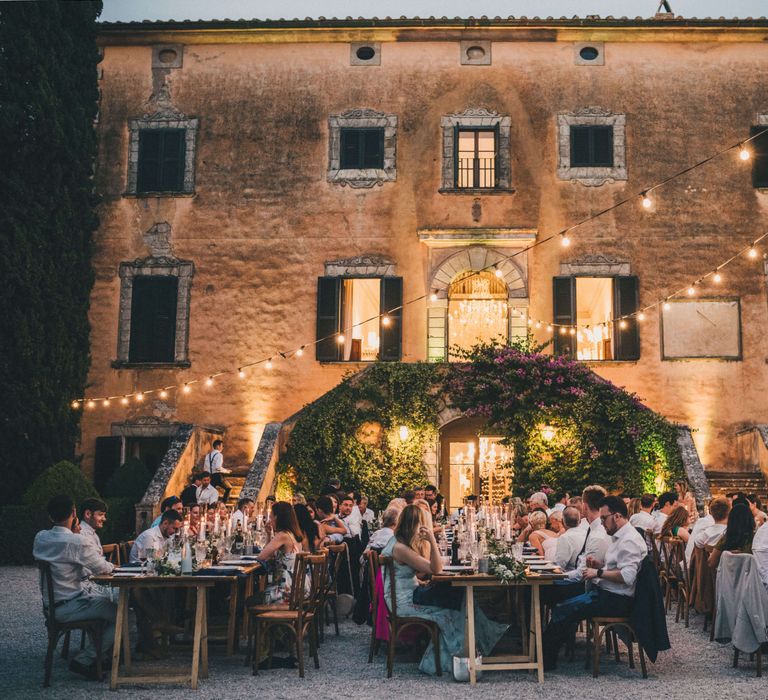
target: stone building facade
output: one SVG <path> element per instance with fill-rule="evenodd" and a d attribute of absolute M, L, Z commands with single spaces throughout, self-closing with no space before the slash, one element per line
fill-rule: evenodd
<path fill-rule="evenodd" d="M 609 319 L 655 302 L 712 270 L 768 227 L 768 190 L 759 179 L 760 157 L 744 164 L 735 150 L 654 191 L 648 210 L 636 199 L 572 231 L 568 248 L 555 241 L 524 249 L 743 138 L 768 121 L 768 100 L 762 78 L 768 55 L 768 21 L 681 20 L 665 17 L 651 20 L 319 20 L 103 24 L 101 38 L 98 192 L 102 198 L 90 316 L 92 361 L 87 396 L 114 398 L 84 411 L 81 444 L 86 471 L 93 472 L 98 437 L 130 434 L 130 425 L 179 423 L 224 428 L 230 462 L 250 462 L 266 423 L 283 420 L 338 383 L 347 372 L 377 359 L 443 360 L 452 341 L 465 343 L 481 323 L 510 338 L 529 329 L 544 342 L 549 323 L 578 326 L 578 337 L 555 337 L 559 349 L 573 351 L 604 377 L 639 394 L 647 406 L 691 428 L 700 459 L 709 469 L 739 469 L 736 432 L 768 420 L 768 290 L 764 254 L 729 265 L 720 284 L 699 284 L 694 297 L 674 301 L 667 317 L 660 306 L 621 329 Z M 373 309 L 393 312 L 384 324 L 361 317 Z M 336 342 L 351 318 L 362 330 Z M 264 363 L 237 373 L 244 363 L 272 357 L 271 370 Z M 207 387 L 205 378 L 230 370 Z M 155 389 L 138 401 L 135 393 Z"/>

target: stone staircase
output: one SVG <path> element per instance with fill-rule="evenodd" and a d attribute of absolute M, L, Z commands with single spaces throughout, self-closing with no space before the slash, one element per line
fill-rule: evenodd
<path fill-rule="evenodd" d="M 251 465 L 245 465 L 232 468 L 232 473 L 225 475 L 226 479 L 232 487 L 227 504 L 228 506 L 236 507 L 238 501 L 246 480 L 246 475 Z M 223 491 L 219 490 L 221 496 L 222 492 Z"/>
<path fill-rule="evenodd" d="M 712 496 L 716 496 L 734 492 L 755 493 L 759 495 L 764 504 L 768 498 L 768 486 L 762 471 L 728 472 L 707 470 L 705 473 L 708 481 Z"/>

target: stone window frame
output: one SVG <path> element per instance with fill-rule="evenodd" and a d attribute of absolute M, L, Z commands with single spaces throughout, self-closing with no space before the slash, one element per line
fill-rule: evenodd
<path fill-rule="evenodd" d="M 371 188 L 376 185 L 381 186 L 386 182 L 397 181 L 396 164 L 396 144 L 398 117 L 393 114 L 386 114 L 370 109 L 355 109 L 336 115 L 330 115 L 328 119 L 329 137 L 329 163 L 327 175 L 327 182 L 354 188 Z M 341 169 L 341 128 L 384 128 L 384 155 L 383 168 L 369 169 Z"/>
<path fill-rule="evenodd" d="M 111 365 L 115 368 L 161 368 L 174 367 L 187 368 L 191 366 L 189 359 L 189 332 L 191 289 L 194 272 L 194 265 L 192 261 L 181 260 L 171 257 L 150 257 L 129 262 L 121 262 L 119 268 L 119 276 L 121 281 L 119 307 L 117 356 Z M 159 362 L 143 363 L 131 362 L 129 358 L 130 344 L 133 280 L 140 276 L 174 276 L 178 278 L 174 358 L 173 362 Z"/>
<path fill-rule="evenodd" d="M 195 173 L 196 139 L 200 119 L 181 115 L 168 115 L 164 114 L 131 119 L 128 120 L 129 144 L 127 184 L 125 195 L 139 197 L 174 197 L 195 195 Z M 152 129 L 185 129 L 185 158 L 183 183 L 181 191 L 137 192 L 139 157 L 139 131 Z"/>
<path fill-rule="evenodd" d="M 588 107 L 570 112 L 557 114 L 558 154 L 557 175 L 559 179 L 578 183 L 588 186 L 599 186 L 604 184 L 628 179 L 626 161 L 626 115 L 622 113 L 614 113 L 601 107 Z M 613 126 L 613 167 L 570 167 L 571 126 L 598 126 Z"/>
<path fill-rule="evenodd" d="M 463 112 L 441 116 L 442 142 L 442 180 L 439 192 L 445 194 L 494 194 L 515 192 L 511 185 L 511 164 L 510 145 L 511 117 L 485 108 L 468 108 Z M 499 141 L 497 145 L 498 158 L 497 169 L 497 186 L 490 188 L 456 188 L 456 152 L 455 133 L 457 127 L 497 129 Z"/>

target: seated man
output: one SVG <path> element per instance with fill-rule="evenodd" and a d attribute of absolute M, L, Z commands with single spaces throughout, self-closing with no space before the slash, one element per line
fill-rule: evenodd
<path fill-rule="evenodd" d="M 394 529 L 401 511 L 395 507 L 391 508 L 387 508 L 382 514 L 381 519 L 381 528 L 373 533 L 365 550 L 372 549 L 380 551 L 389 541 L 394 535 Z"/>
<path fill-rule="evenodd" d="M 567 506 L 563 511 L 563 523 L 565 530 L 557 539 L 557 544 L 554 562 L 566 573 L 575 569 L 577 564 L 577 560 L 581 549 L 584 544 L 584 532 L 580 527 L 581 515 L 580 510 L 572 506 Z"/>
<path fill-rule="evenodd" d="M 174 510 L 183 516 L 183 512 L 184 506 L 181 499 L 174 495 L 166 498 L 161 502 L 161 513 L 152 523 L 151 528 L 159 525 L 163 513 L 169 510 Z"/>
<path fill-rule="evenodd" d="M 645 531 L 650 530 L 655 530 L 656 525 L 656 521 L 652 513 L 653 508 L 656 502 L 656 495 L 647 493 L 641 496 L 640 501 L 640 510 L 630 517 L 630 524 Z"/>
<path fill-rule="evenodd" d="M 147 550 L 152 549 L 156 551 L 164 550 L 170 538 L 177 533 L 183 523 L 182 515 L 172 509 L 162 514 L 159 525 L 150 528 L 144 531 L 136 538 L 130 552 L 129 559 L 130 563 L 136 563 L 146 558 Z"/>
<path fill-rule="evenodd" d="M 675 491 L 664 493 L 658 498 L 658 507 L 654 514 L 655 521 L 653 529 L 655 535 L 660 533 L 664 523 L 667 518 L 675 508 L 677 504 L 678 496 Z"/>
<path fill-rule="evenodd" d="M 199 473 L 193 473 L 190 478 L 190 484 L 184 488 L 180 496 L 183 507 L 186 508 L 191 506 L 197 503 L 197 494 L 198 490 L 202 484 L 202 475 Z"/>
<path fill-rule="evenodd" d="M 543 638 L 543 657 L 545 669 L 555 669 L 559 649 L 575 623 L 594 616 L 623 617 L 630 615 L 634 603 L 635 583 L 640 566 L 647 553 L 646 541 L 629 522 L 626 503 L 618 496 L 605 496 L 600 509 L 600 518 L 608 535 L 613 537 L 602 561 L 592 557 L 588 557 L 582 578 L 593 583 L 593 587 L 589 592 L 567 600 L 555 607 Z"/>
<path fill-rule="evenodd" d="M 348 535 L 348 530 L 345 524 L 335 513 L 335 508 L 332 499 L 328 496 L 322 496 L 316 500 L 315 508 L 320 528 L 320 536 L 332 544 L 340 544 L 344 537 Z"/>
<path fill-rule="evenodd" d="M 197 503 L 201 505 L 206 505 L 210 506 L 216 504 L 219 499 L 219 494 L 216 488 L 211 483 L 211 475 L 204 471 L 201 475 L 201 485 L 197 489 Z"/>
<path fill-rule="evenodd" d="M 714 546 L 720 540 L 726 529 L 728 518 L 730 511 L 730 505 L 725 497 L 716 497 L 710 502 L 709 507 L 710 515 L 712 523 L 704 526 L 693 532 L 690 539 L 694 539 L 694 547 L 705 548 L 708 546 Z M 705 519 L 701 517 L 697 523 Z"/>
<path fill-rule="evenodd" d="M 237 508 L 231 517 L 231 529 L 234 533 L 237 529 L 238 525 L 244 530 L 245 530 L 247 523 L 251 518 L 254 505 L 253 499 L 249 498 L 242 498 L 238 500 Z"/>
<path fill-rule="evenodd" d="M 348 537 L 359 537 L 361 533 L 362 523 L 362 515 L 359 509 L 355 507 L 355 503 L 352 497 L 346 495 L 341 501 L 339 505 L 339 516 L 344 523 L 348 531 Z"/>
<path fill-rule="evenodd" d="M 102 501 L 95 498 L 87 498 L 82 503 L 80 507 L 80 534 L 89 550 L 91 551 L 93 556 L 103 557 L 103 550 L 101 541 L 97 533 L 103 526 L 106 519 L 107 505 Z"/>
<path fill-rule="evenodd" d="M 34 559 L 50 564 L 53 588 L 56 619 L 61 622 L 75 622 L 83 620 L 101 619 L 105 621 L 102 640 L 102 652 L 106 659 L 110 658 L 115 629 L 116 604 L 104 596 L 87 595 L 83 590 L 82 582 L 85 570 L 97 574 L 109 574 L 115 567 L 102 556 L 100 546 L 98 554 L 82 535 L 74 534 L 73 527 L 77 519 L 73 500 L 67 495 L 53 497 L 48 504 L 48 515 L 53 524 L 53 528 L 37 533 L 33 546 Z M 69 669 L 90 679 L 96 679 L 95 671 L 96 651 L 89 643 L 85 648 L 76 652 L 69 665 Z M 47 592 L 43 590 L 45 606 L 48 600 Z"/>

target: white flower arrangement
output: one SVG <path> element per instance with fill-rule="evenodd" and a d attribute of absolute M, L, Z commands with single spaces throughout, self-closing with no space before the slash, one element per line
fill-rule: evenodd
<path fill-rule="evenodd" d="M 521 562 L 515 559 L 513 555 L 508 553 L 500 554 L 489 554 L 489 573 L 495 576 L 503 583 L 510 583 L 525 580 L 525 565 Z"/>

